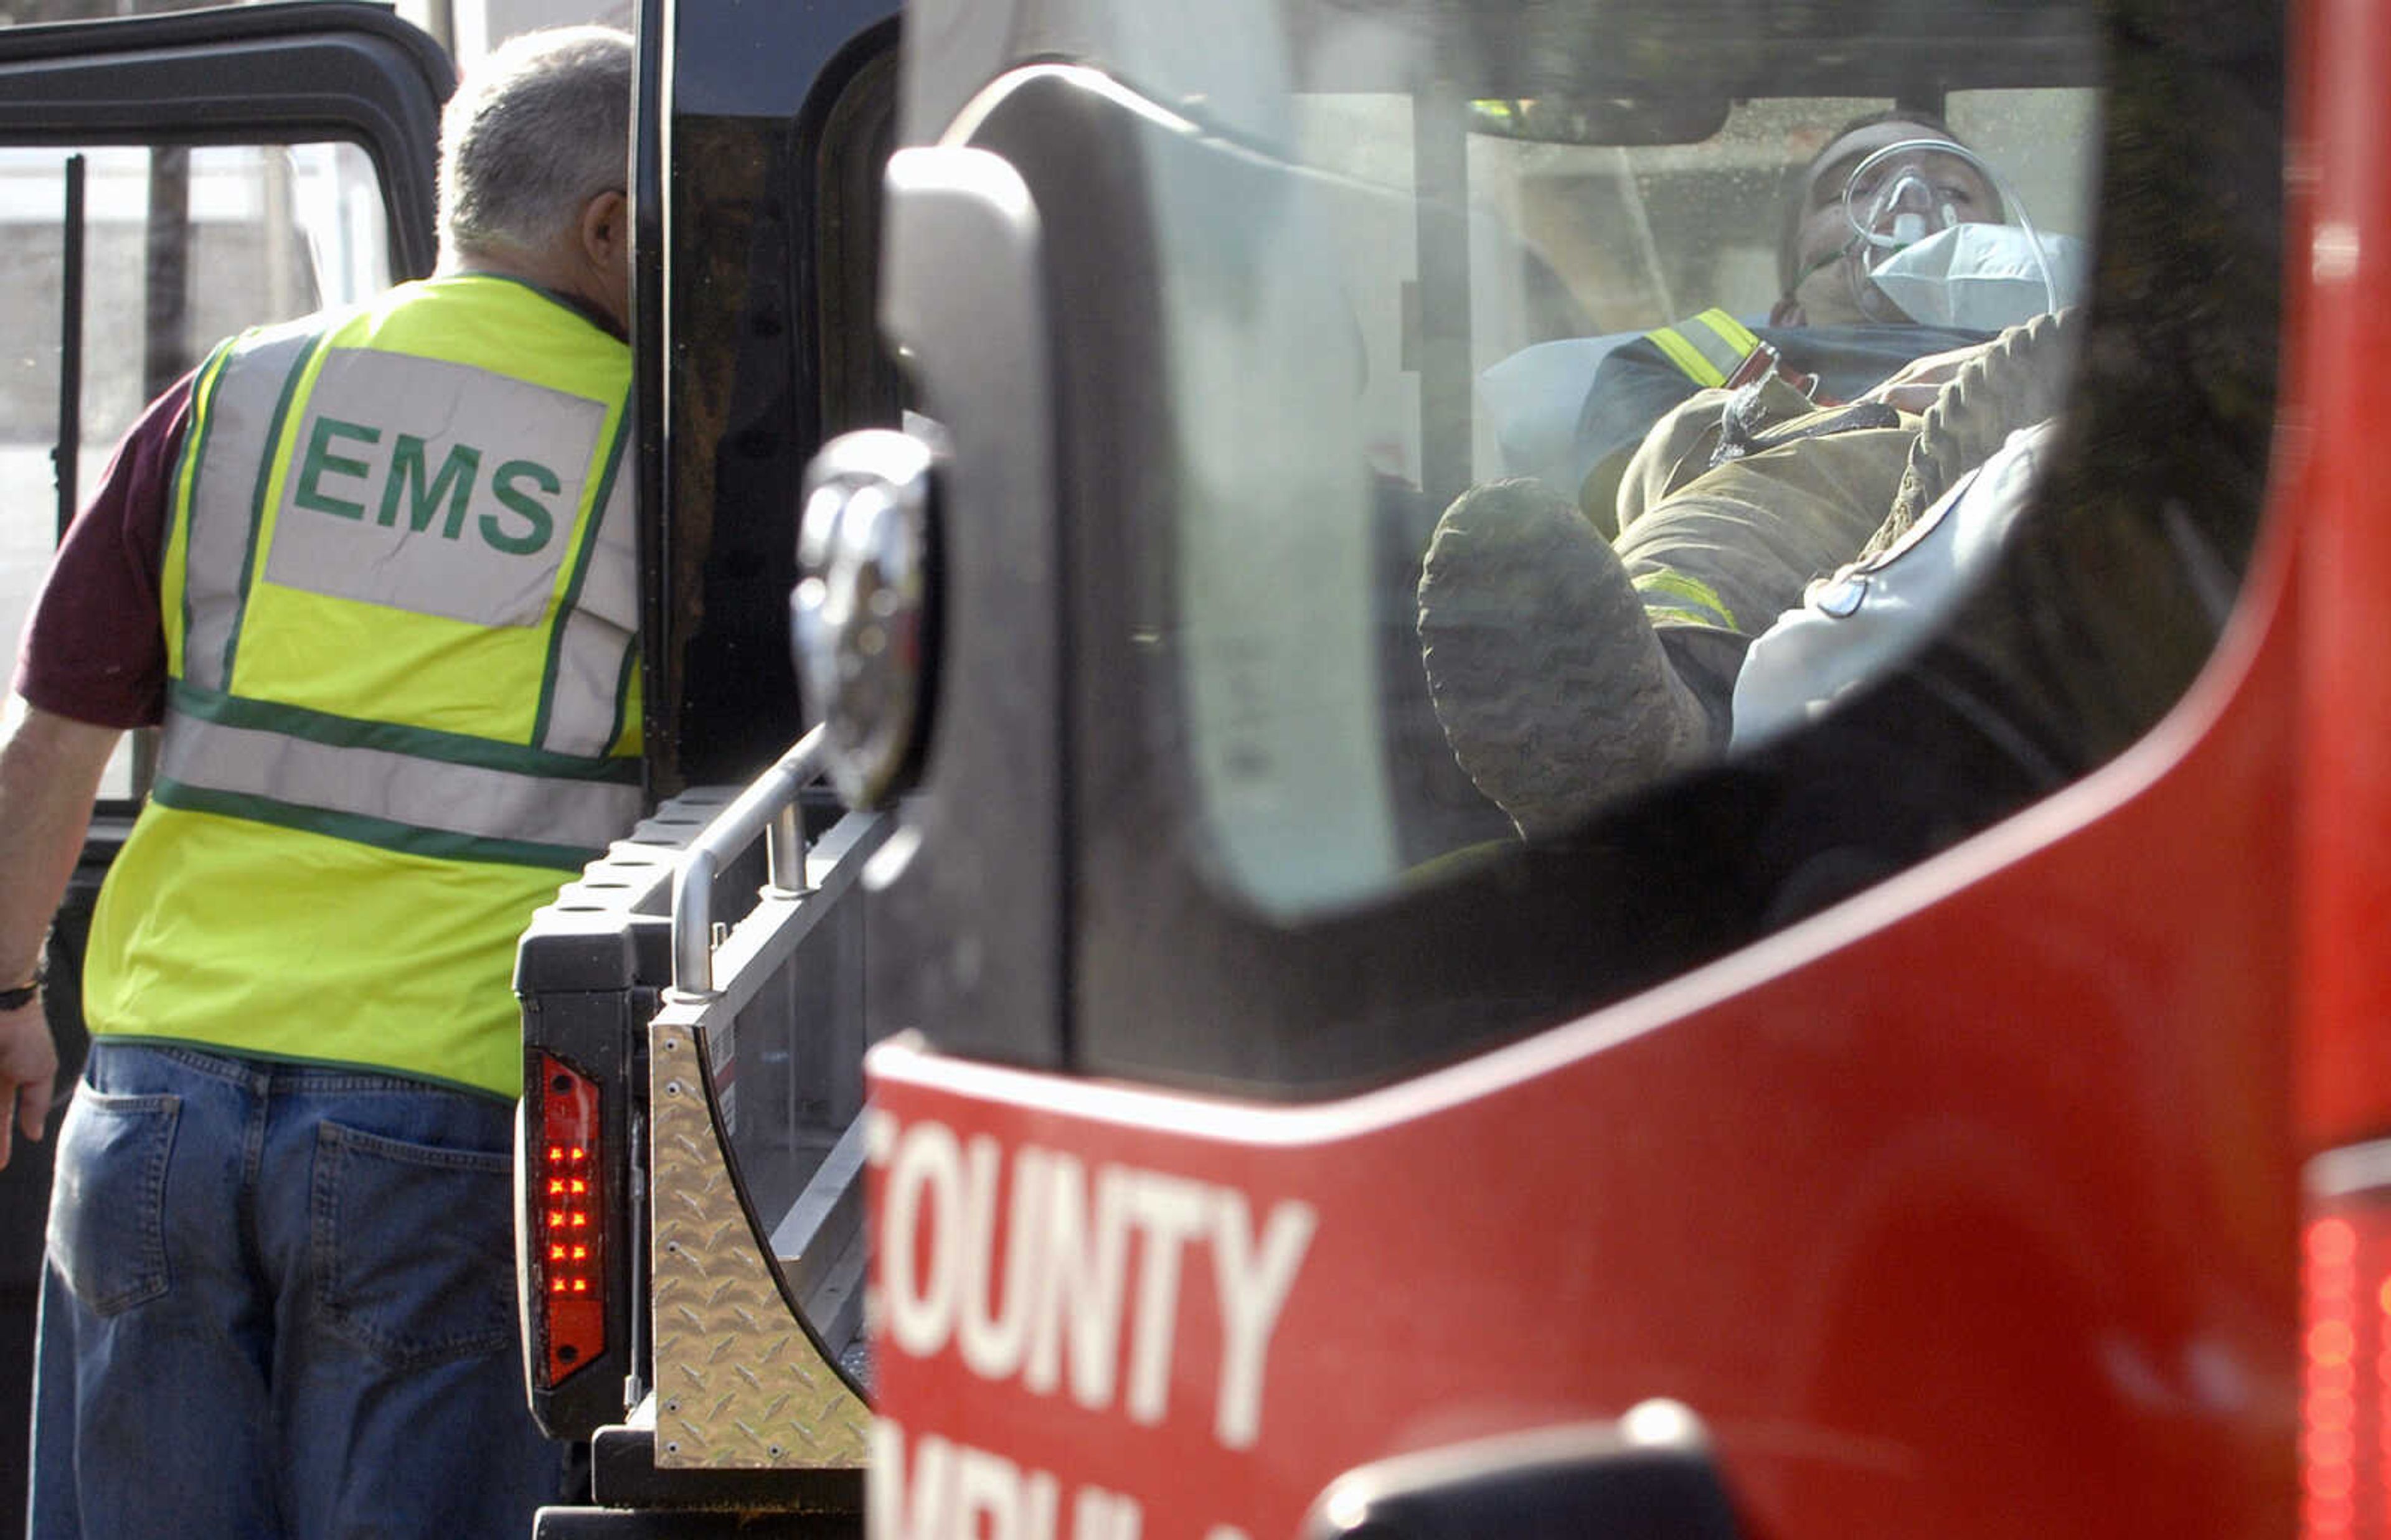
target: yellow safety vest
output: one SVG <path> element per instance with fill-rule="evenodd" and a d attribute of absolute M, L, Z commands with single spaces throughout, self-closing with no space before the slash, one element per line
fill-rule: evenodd
<path fill-rule="evenodd" d="M 200 371 L 172 497 L 161 581 L 170 683 L 155 785 L 97 905 L 85 972 L 84 1010 L 95 1034 L 192 1042 L 256 1057 L 368 1067 L 513 1096 L 520 1087 L 519 1013 L 511 987 L 513 947 L 532 911 L 639 815 L 636 537 L 626 466 L 629 351 L 580 314 L 526 284 L 468 274 L 400 286 L 368 307 L 246 333 L 221 346 Z"/>

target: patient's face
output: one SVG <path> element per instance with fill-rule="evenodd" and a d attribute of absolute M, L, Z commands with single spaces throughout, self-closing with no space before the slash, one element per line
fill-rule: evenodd
<path fill-rule="evenodd" d="M 1902 141 L 1926 139 L 1951 144 L 1947 135 L 1921 125 L 1892 122 L 1868 125 L 1846 135 L 1819 159 L 1801 188 L 1802 216 L 1795 249 L 1796 284 L 1772 317 L 1779 325 L 1826 326 L 1903 319 L 1887 305 L 1879 314 L 1868 309 L 1864 271 L 1855 271 L 1856 255 L 1835 261 L 1855 239 L 1844 203 L 1845 189 L 1855 170 L 1874 152 Z M 1868 223 L 1881 234 L 1891 234 L 1896 215 L 1906 211 L 1928 214 L 1928 228 L 1939 227 L 1945 210 L 1953 222 L 1993 222 L 2003 218 L 1999 197 L 1984 173 L 1965 158 L 1922 148 L 1892 156 L 1869 168 L 1865 185 L 1854 190 L 1855 204 L 1866 214 L 1875 200 L 1894 194 Z"/>

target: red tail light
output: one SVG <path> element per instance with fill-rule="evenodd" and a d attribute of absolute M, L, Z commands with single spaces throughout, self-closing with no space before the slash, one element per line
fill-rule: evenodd
<path fill-rule="evenodd" d="M 2303 1260 L 2302 1512 L 2304 1540 L 2350 1540 L 2391 1534 L 2391 1141 L 2332 1152 L 2310 1163 Z"/>
<path fill-rule="evenodd" d="M 597 1085 L 550 1055 L 541 1054 L 540 1122 L 530 1141 L 533 1207 L 530 1280 L 539 1298 L 545 1328 L 545 1384 L 553 1386 L 601 1354 L 605 1349 L 604 1212 L 600 1176 L 600 1102 Z"/>

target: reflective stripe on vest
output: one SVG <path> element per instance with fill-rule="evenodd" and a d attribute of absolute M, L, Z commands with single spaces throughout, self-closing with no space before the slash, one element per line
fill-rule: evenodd
<path fill-rule="evenodd" d="M 467 739 L 441 742 L 427 734 L 365 721 L 328 719 L 176 687 L 171 693 L 158 766 L 157 795 L 170 806 L 248 815 L 265 821 L 421 854 L 536 865 L 576 866 L 630 827 L 641 810 L 636 762 L 573 760 Z"/>
<path fill-rule="evenodd" d="M 1759 339 L 1726 312 L 1713 308 L 1675 325 L 1657 328 L 1646 334 L 1677 367 L 1703 388 L 1722 387 L 1759 343 Z"/>
<path fill-rule="evenodd" d="M 201 371 L 195 388 L 192 420 L 177 476 L 174 529 L 178 549 L 166 563 L 168 580 L 181 591 L 166 595 L 170 672 L 211 689 L 224 687 L 253 522 L 252 500 L 265 472 L 258 459 L 275 443 L 291 383 L 321 335 L 317 325 L 296 323 L 220 346 Z M 227 374 L 225 366 L 237 346 L 243 352 L 243 366 Z"/>
<path fill-rule="evenodd" d="M 551 300 L 505 279 L 474 276 L 405 287 L 376 307 L 237 339 L 200 372 L 165 572 L 170 671 L 176 674 L 162 754 L 159 800 L 444 857 L 573 866 L 627 828 L 639 813 L 636 761 L 606 755 L 627 734 L 635 688 L 636 536 L 623 459 L 628 355 Z M 558 341 L 514 363 L 482 357 L 488 331 Z M 472 363 L 433 355 L 451 344 Z"/>

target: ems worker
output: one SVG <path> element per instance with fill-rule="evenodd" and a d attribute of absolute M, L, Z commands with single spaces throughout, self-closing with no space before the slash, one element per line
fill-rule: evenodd
<path fill-rule="evenodd" d="M 527 1534 L 536 1506 L 559 1499 L 562 1459 L 528 1418 L 513 1314 L 511 1149 L 520 1050 L 511 955 L 530 914 L 640 812 L 634 536 L 627 470 L 629 38 L 588 26 L 519 37 L 466 73 L 442 123 L 440 267 L 364 306 L 239 335 L 147 410 L 62 545 L 25 635 L 16 683 L 27 711 L 0 753 L 0 829 L 13 870 L 0 911 L 0 1100 L 38 1137 L 56 1070 L 35 968 L 111 750 L 124 727 L 162 724 L 155 787 L 104 886 L 92 925 L 83 996 L 94 1047 L 59 1133 L 41 1314 L 31 1528 L 40 1537 Z"/>

